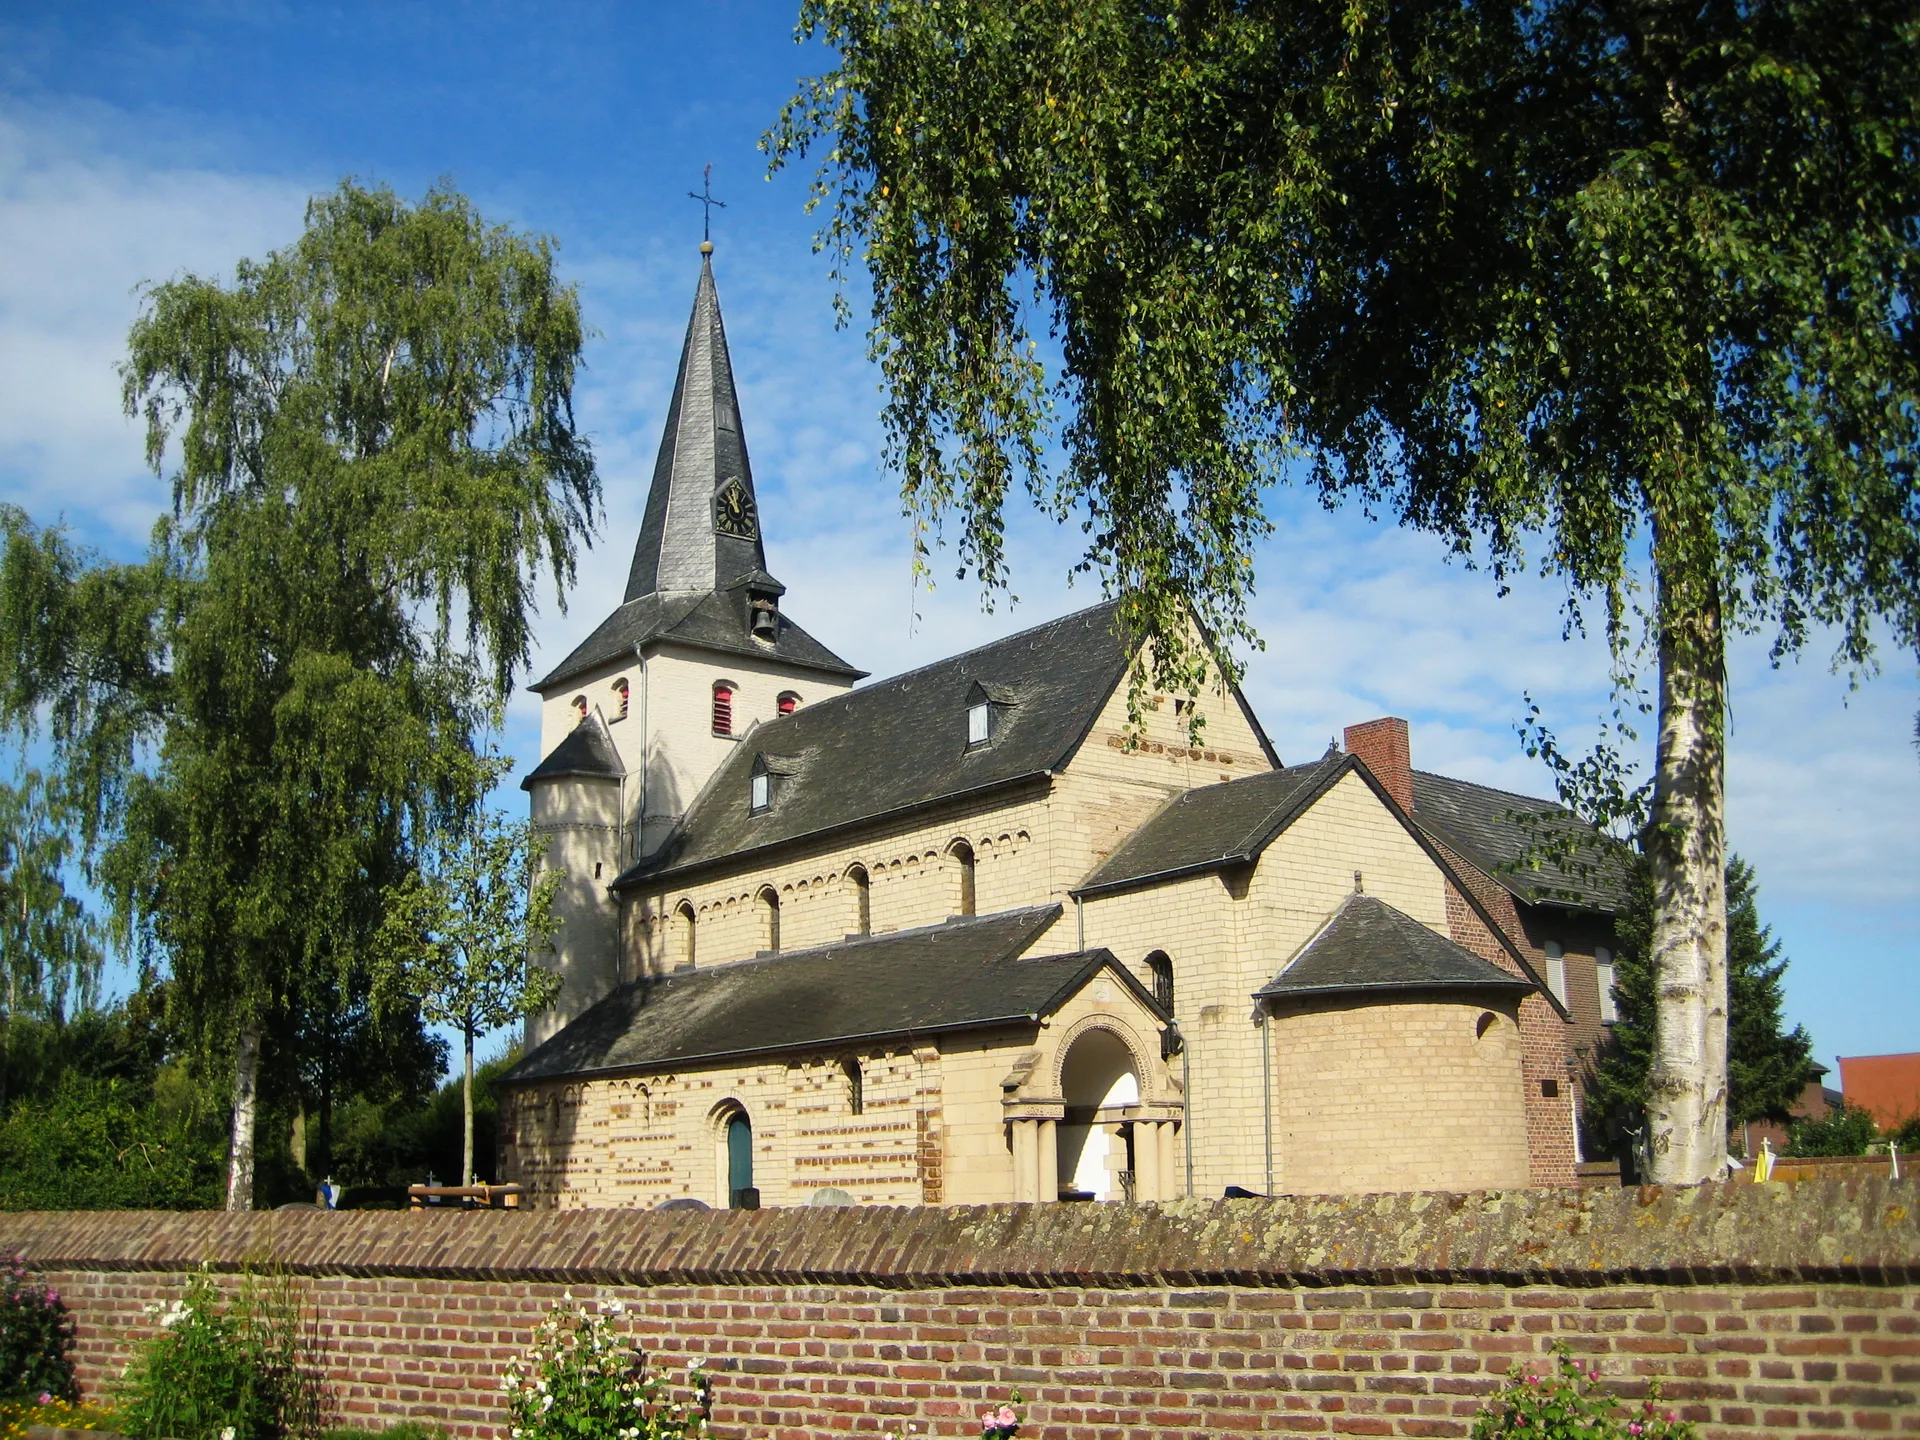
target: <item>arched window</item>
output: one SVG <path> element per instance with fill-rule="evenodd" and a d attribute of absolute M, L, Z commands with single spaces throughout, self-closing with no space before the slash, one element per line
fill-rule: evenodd
<path fill-rule="evenodd" d="M 969 843 L 963 840 L 957 840 L 948 848 L 948 857 L 956 875 L 956 908 L 953 913 L 964 916 L 975 915 L 975 854 Z"/>
<path fill-rule="evenodd" d="M 712 686 L 712 732 L 717 736 L 731 736 L 733 732 L 733 702 L 735 689 L 731 682 L 719 681 Z"/>
<path fill-rule="evenodd" d="M 770 884 L 759 892 L 758 901 L 760 912 L 760 951 L 775 954 L 780 948 L 780 899 L 777 891 Z"/>
<path fill-rule="evenodd" d="M 1155 999 L 1169 1015 L 1174 1014 L 1174 978 L 1172 962 L 1164 952 L 1157 951 L 1147 957 L 1146 964 L 1151 976 L 1152 990 Z"/>
<path fill-rule="evenodd" d="M 1596 947 L 1594 953 L 1596 965 L 1596 979 L 1599 1002 L 1600 1018 L 1603 1024 L 1613 1025 L 1619 1021 L 1618 1003 L 1614 991 L 1616 973 L 1612 953 L 1607 947 Z"/>
<path fill-rule="evenodd" d="M 682 901 L 675 911 L 672 928 L 672 953 L 675 969 L 694 969 L 696 958 L 696 917 L 694 907 L 690 901 Z"/>
<path fill-rule="evenodd" d="M 868 873 L 864 867 L 855 865 L 848 870 L 846 878 L 854 899 L 854 925 L 851 933 L 864 936 L 871 934 L 870 881 Z"/>
<path fill-rule="evenodd" d="M 630 686 L 627 678 L 621 677 L 613 682 L 611 688 L 614 697 L 615 719 L 622 720 L 628 717 L 630 700 Z"/>
<path fill-rule="evenodd" d="M 780 715 L 790 715 L 797 709 L 800 699 L 798 695 L 792 692 L 784 692 L 777 698 L 777 708 Z"/>
<path fill-rule="evenodd" d="M 587 716 L 588 710 L 588 702 L 585 694 L 575 696 L 570 703 L 574 714 L 574 721 L 576 725 L 583 722 Z"/>
<path fill-rule="evenodd" d="M 862 1068 L 858 1057 L 848 1056 L 841 1061 L 841 1069 L 846 1082 L 850 1114 L 857 1116 L 864 1113 L 864 1084 Z"/>

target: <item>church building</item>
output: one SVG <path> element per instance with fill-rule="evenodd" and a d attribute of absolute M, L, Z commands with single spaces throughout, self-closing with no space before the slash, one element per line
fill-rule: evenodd
<path fill-rule="evenodd" d="M 1529 860 L 1529 824 L 1572 825 L 1556 806 L 1412 770 L 1407 725 L 1391 718 L 1348 729 L 1346 749 L 1284 765 L 1237 687 L 1218 678 L 1197 697 L 1151 694 L 1129 721 L 1129 673 L 1139 652 L 1106 603 L 874 683 L 803 629 L 766 564 L 761 519 L 706 245 L 701 275 L 623 603 L 541 682 L 543 760 L 523 780 L 549 865 L 563 873 L 551 964 L 564 979 L 557 1006 L 528 1022 L 525 1055 L 500 1084 L 501 1173 L 543 1206 L 886 1204 L 1167 1200 L 1189 1195 L 1493 1188 L 1574 1184 L 1581 997 L 1606 1003 L 1613 889 Z"/>

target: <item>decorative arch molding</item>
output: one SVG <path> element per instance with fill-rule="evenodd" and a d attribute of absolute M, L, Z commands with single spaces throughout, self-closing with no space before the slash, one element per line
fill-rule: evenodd
<path fill-rule="evenodd" d="M 1163 1069 L 1158 1060 L 1157 1047 L 1148 1050 L 1131 1026 L 1117 1016 L 1095 1014 L 1084 1016 L 1057 1037 L 1046 1071 L 1052 1096 L 1063 1094 L 1065 1063 L 1076 1041 L 1091 1030 L 1105 1030 L 1116 1036 L 1127 1048 L 1140 1084 L 1142 1101 L 1146 1103 L 1166 1103 L 1173 1098 L 1168 1094 Z"/>

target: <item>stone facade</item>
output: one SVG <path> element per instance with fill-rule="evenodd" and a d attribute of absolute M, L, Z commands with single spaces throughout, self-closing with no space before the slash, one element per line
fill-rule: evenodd
<path fill-rule="evenodd" d="M 710 593 L 636 591 L 541 687 L 544 762 L 526 781 L 550 866 L 565 871 L 553 964 L 565 978 L 559 1006 L 528 1024 L 530 1046 L 559 1045 L 602 998 L 728 965 L 828 954 L 850 937 L 906 935 L 962 917 L 1058 905 L 1058 918 L 1022 952 L 1027 958 L 1111 956 L 1134 984 L 1096 977 L 1020 1021 L 999 1011 L 959 1034 L 843 1032 L 769 1056 L 732 1039 L 686 1063 L 518 1071 L 503 1086 L 500 1178 L 521 1180 L 543 1206 L 647 1206 L 678 1198 L 720 1204 L 751 1188 L 765 1205 L 796 1205 L 827 1189 L 866 1205 L 1282 1191 L 1573 1183 L 1575 1143 L 1565 1015 L 1541 994 L 1496 1001 L 1470 988 L 1273 1005 L 1256 999 L 1358 890 L 1492 964 L 1481 989 L 1544 974 L 1508 895 L 1414 824 L 1404 723 L 1368 727 L 1386 782 L 1355 762 L 1231 860 L 1092 887 L 1090 878 L 1189 793 L 1281 794 L 1289 783 L 1242 695 L 1215 673 L 1193 697 L 1131 692 L 1131 677 L 1151 670 L 1098 609 L 882 684 L 894 723 L 949 673 L 974 677 L 940 714 L 911 713 L 926 735 L 954 735 L 953 749 L 926 762 L 951 780 L 877 808 L 856 803 L 788 831 L 751 818 L 814 813 L 747 801 L 749 760 L 772 794 L 771 756 L 798 767 L 786 796 L 851 794 L 899 737 L 862 723 L 853 670 L 774 613 L 779 584 L 757 568 L 741 576 L 699 572 Z M 728 488 L 732 431 L 703 448 L 679 396 L 649 503 L 634 574 L 687 571 L 688 556 L 651 551 Z M 970 737 L 973 707 L 1027 707 L 1017 724 L 1048 738 L 1044 755 L 979 785 L 963 779 L 988 739 Z M 681 375 L 729 376 L 710 274 L 704 275 Z M 726 1169 L 726 1135 L 750 1124 L 753 1187 Z M 731 698 L 726 733 L 714 722 L 716 686 Z M 1082 1050 L 1060 1047 L 1096 1016 Z M 734 414 L 729 379 L 713 413 Z"/>

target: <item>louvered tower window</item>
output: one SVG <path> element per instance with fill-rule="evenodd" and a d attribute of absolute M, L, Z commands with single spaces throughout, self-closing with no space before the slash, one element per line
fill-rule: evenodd
<path fill-rule="evenodd" d="M 733 708 L 734 688 L 728 682 L 716 682 L 712 692 L 712 729 L 714 734 L 720 736 L 731 736 L 733 732 Z"/>

